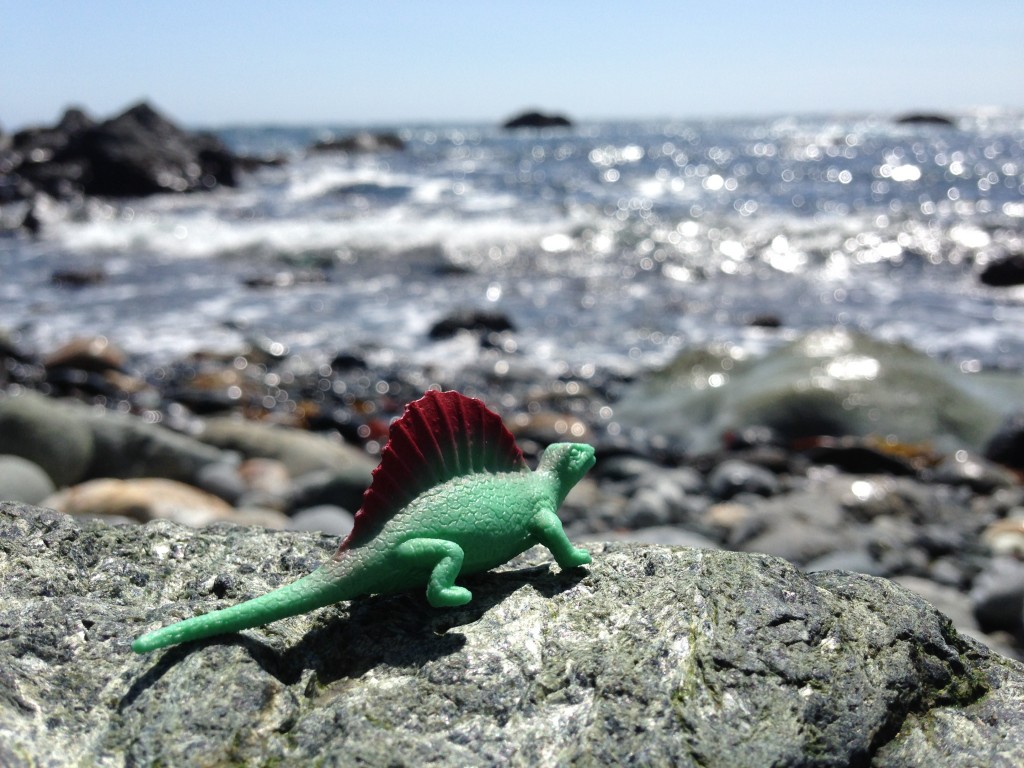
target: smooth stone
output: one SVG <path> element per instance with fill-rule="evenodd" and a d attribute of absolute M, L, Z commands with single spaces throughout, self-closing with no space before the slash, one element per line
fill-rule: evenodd
<path fill-rule="evenodd" d="M 53 482 L 48 474 L 34 462 L 19 456 L 0 454 L 0 500 L 16 501 L 31 504 L 38 504 L 56 490 Z"/>
<path fill-rule="evenodd" d="M 769 427 L 786 445 L 826 435 L 885 436 L 906 444 L 929 442 L 942 452 L 977 448 L 992 434 L 1013 403 L 1024 397 L 1024 381 L 1014 375 L 971 378 L 953 367 L 905 345 L 888 343 L 840 328 L 814 331 L 761 357 L 735 361 L 727 350 L 699 350 L 682 353 L 671 365 L 630 387 L 615 406 L 615 418 L 625 431 L 649 431 L 667 440 L 682 440 L 693 453 L 717 450 L 722 436 L 755 425 Z M 712 375 L 721 386 L 707 386 Z"/>
<path fill-rule="evenodd" d="M 990 494 L 999 489 L 1011 487 L 1016 484 L 1016 478 L 1006 469 L 981 457 L 964 451 L 961 451 L 947 457 L 931 471 L 930 478 L 933 482 L 951 485 L 962 485 L 967 486 L 977 493 Z"/>
<path fill-rule="evenodd" d="M 733 459 L 728 459 L 717 465 L 710 473 L 707 480 L 708 488 L 713 497 L 721 501 L 726 501 L 741 493 L 745 493 L 763 496 L 772 496 L 779 491 L 779 480 L 772 472 L 756 465 Z"/>
<path fill-rule="evenodd" d="M 286 501 L 286 509 L 296 511 L 311 507 L 325 505 L 335 506 L 350 510 L 357 510 L 361 507 L 364 494 L 372 479 L 360 468 L 344 469 L 327 469 L 310 472 L 295 479 L 292 484 L 292 490 Z"/>
<path fill-rule="evenodd" d="M 828 571 L 833 570 L 855 572 L 875 576 L 886 576 L 884 569 L 872 558 L 870 554 L 862 549 L 836 551 L 813 559 L 803 566 L 803 570 L 809 572 Z"/>
<path fill-rule="evenodd" d="M 331 505 L 317 505 L 300 511 L 290 517 L 287 524 L 288 530 L 318 532 L 341 537 L 346 536 L 352 529 L 354 522 L 354 517 L 352 513 L 342 508 Z"/>
<path fill-rule="evenodd" d="M 1024 409 L 1010 414 L 1005 418 L 998 428 L 987 441 L 983 450 L 983 455 L 989 460 L 1008 467 L 1019 470 L 1024 470 Z"/>
<path fill-rule="evenodd" d="M 42 364 L 48 369 L 69 368 L 100 373 L 112 370 L 123 371 L 127 361 L 125 353 L 118 347 L 103 336 L 72 339 L 45 357 Z"/>
<path fill-rule="evenodd" d="M 95 449 L 88 473 L 91 478 L 130 478 L 159 477 L 195 485 L 199 474 L 208 466 L 226 461 L 225 453 L 190 436 L 176 432 L 160 424 L 151 423 L 139 417 L 107 411 L 94 411 L 89 408 L 84 417 L 92 433 Z"/>
<path fill-rule="evenodd" d="M 721 549 L 717 543 L 698 533 L 674 526 L 664 525 L 641 528 L 627 531 L 611 531 L 586 534 L 580 537 L 581 541 L 596 541 L 690 547 L 709 549 Z"/>
<path fill-rule="evenodd" d="M 238 471 L 239 461 L 231 454 L 227 451 L 228 459 L 212 462 L 199 469 L 195 476 L 194 485 L 199 488 L 223 499 L 233 506 L 237 506 L 238 501 L 246 491 L 247 487 Z"/>
<path fill-rule="evenodd" d="M 0 400 L 0 453 L 20 456 L 40 466 L 49 476 L 57 487 L 72 485 L 84 477 L 94 457 L 94 436 L 86 420 L 83 407 L 49 398 L 32 391 L 25 390 L 16 395 Z"/>
<path fill-rule="evenodd" d="M 1008 518 L 996 521 L 989 525 L 982 533 L 982 539 L 996 556 L 1012 556 L 1020 560 L 1024 560 L 1024 507 L 1015 514 Z"/>
<path fill-rule="evenodd" d="M 1024 562 L 1008 556 L 993 557 L 986 569 L 976 577 L 969 596 L 978 625 L 986 632 L 1005 631 L 1015 635 L 1024 641 Z"/>
<path fill-rule="evenodd" d="M 792 520 L 776 522 L 765 531 L 742 543 L 739 548 L 743 551 L 762 553 L 783 558 L 797 565 L 804 565 L 839 550 L 847 550 L 859 544 L 855 538 L 846 533 Z"/>
<path fill-rule="evenodd" d="M 222 499 L 180 482 L 159 478 L 124 479 L 96 479 L 64 489 L 44 500 L 43 506 L 75 516 L 114 516 L 131 518 L 141 523 L 164 518 L 188 526 L 199 527 L 221 521 L 231 521 L 235 516 L 235 510 Z"/>
<path fill-rule="evenodd" d="M 217 417 L 204 420 L 204 426 L 196 439 L 219 448 L 236 451 L 247 458 L 271 458 L 282 462 L 294 479 L 317 470 L 350 471 L 361 471 L 365 479 L 364 488 L 369 485 L 376 462 L 360 449 L 303 430 L 248 421 L 227 417 Z"/>

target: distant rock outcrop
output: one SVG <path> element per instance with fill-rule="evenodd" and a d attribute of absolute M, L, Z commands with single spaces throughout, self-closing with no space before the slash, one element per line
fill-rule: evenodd
<path fill-rule="evenodd" d="M 933 113 L 910 113 L 898 117 L 894 120 L 897 124 L 910 125 L 930 125 L 956 127 L 956 123 L 955 119 L 949 116 Z"/>
<path fill-rule="evenodd" d="M 995 287 L 1006 287 L 1024 284 L 1024 251 L 1005 255 L 995 259 L 984 267 L 979 276 L 979 280 L 984 284 Z"/>
<path fill-rule="evenodd" d="M 947 766 L 1024 764 L 1024 667 L 957 633 L 949 619 L 914 594 L 885 579 L 836 571 L 804 574 L 781 559 L 760 555 L 646 545 L 596 544 L 591 566 L 566 573 L 552 566 L 548 552 L 535 549 L 494 572 L 467 579 L 475 600 L 456 610 L 431 610 L 420 593 L 372 597 L 298 616 L 261 628 L 137 656 L 128 642 L 145 630 L 265 592 L 312 570 L 333 553 L 338 539 L 313 533 L 285 533 L 229 524 L 198 531 L 163 521 L 144 526 L 106 525 L 18 504 L 0 503 L 0 733 L 1 765 L 336 765 L 611 765 L 746 766 L 779 765 Z"/>
<path fill-rule="evenodd" d="M 56 126 L 25 129 L 14 134 L 7 148 L 0 155 L 0 190 L 9 199 L 28 199 L 41 192 L 65 200 L 80 195 L 117 198 L 138 197 L 167 192 L 189 192 L 236 184 L 237 159 L 217 138 L 209 134 L 186 132 L 146 103 L 140 103 L 111 119 L 97 123 L 79 108 L 68 109 Z"/>
<path fill-rule="evenodd" d="M 564 127 L 572 127 L 571 121 L 563 115 L 553 114 L 547 114 L 536 111 L 529 111 L 520 114 L 506 121 L 502 127 L 506 129 Z"/>
<path fill-rule="evenodd" d="M 310 147 L 310 151 L 315 152 L 375 153 L 385 151 L 400 151 L 405 149 L 405 142 L 396 133 L 377 133 L 362 132 L 340 138 L 331 137 L 320 140 Z"/>

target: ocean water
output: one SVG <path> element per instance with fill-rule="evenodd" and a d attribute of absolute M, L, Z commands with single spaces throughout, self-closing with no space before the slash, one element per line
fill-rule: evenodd
<path fill-rule="evenodd" d="M 1024 370 L 1024 288 L 987 288 L 977 277 L 987 262 L 1024 249 L 1024 114 L 989 112 L 961 116 L 958 127 L 898 125 L 885 116 L 773 118 L 740 120 L 589 123 L 570 130 L 504 132 L 494 126 L 374 126 L 400 134 L 407 150 L 366 155 L 310 154 L 304 148 L 328 134 L 346 136 L 361 127 L 232 127 L 217 132 L 241 152 L 283 156 L 286 163 L 245 175 L 240 188 L 115 203 L 93 201 L 82 209 L 42 206 L 43 236 L 0 235 L 0 325 L 30 348 L 46 351 L 75 336 L 103 334 L 145 362 L 164 363 L 198 350 L 231 351 L 252 335 L 268 337 L 288 350 L 316 357 L 353 349 L 422 364 L 456 367 L 474 362 L 478 345 L 467 339 L 430 341 L 431 324 L 458 309 L 503 312 L 515 327 L 507 350 L 552 373 L 606 367 L 624 371 L 658 367 L 685 349 L 727 344 L 739 354 L 760 354 L 814 329 L 839 325 L 953 361 L 965 370 Z M 68 289 L 52 282 L 55 270 L 102 270 L 107 278 L 97 285 Z"/>

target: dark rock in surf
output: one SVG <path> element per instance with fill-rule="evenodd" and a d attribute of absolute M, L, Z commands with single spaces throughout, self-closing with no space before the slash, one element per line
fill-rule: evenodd
<path fill-rule="evenodd" d="M 311 152 L 375 153 L 386 151 L 400 151 L 405 149 L 405 142 L 396 133 L 378 133 L 360 132 L 340 139 L 332 137 L 318 141 L 309 148 Z"/>
<path fill-rule="evenodd" d="M 499 334 L 514 331 L 515 327 L 509 318 L 502 313 L 483 310 L 463 310 L 454 313 L 438 321 L 430 328 L 428 335 L 430 339 L 437 340 L 451 338 L 461 331 L 467 331 L 479 334 L 483 337 L 495 333 Z"/>
<path fill-rule="evenodd" d="M 908 113 L 908 114 L 897 117 L 894 122 L 901 125 L 927 125 L 955 127 L 956 123 L 955 119 L 949 116 L 935 113 Z"/>
<path fill-rule="evenodd" d="M 1024 470 L 1024 411 L 1017 411 L 1007 417 L 984 447 L 983 455 L 988 459 L 1004 466 L 1019 470 Z"/>
<path fill-rule="evenodd" d="M 541 128 L 564 127 L 572 127 L 571 121 L 563 115 L 553 114 L 547 114 L 536 111 L 529 111 L 520 114 L 508 120 L 502 125 L 505 130 L 524 128 Z"/>
<path fill-rule="evenodd" d="M 1013 253 L 997 259 L 986 265 L 979 275 L 980 283 L 994 287 L 1006 287 L 1024 284 L 1024 253 Z"/>
<path fill-rule="evenodd" d="M 30 197 L 40 191 L 63 200 L 83 194 L 115 198 L 145 196 L 160 193 L 197 191 L 236 184 L 237 165 L 234 156 L 217 138 L 208 134 L 187 132 L 170 121 L 147 103 L 140 103 L 111 119 L 97 123 L 79 109 L 68 110 L 56 126 L 26 129 L 14 135 L 10 147 L 0 158 L 0 167 L 10 167 L 9 173 L 24 182 L 16 188 L 19 197 Z"/>

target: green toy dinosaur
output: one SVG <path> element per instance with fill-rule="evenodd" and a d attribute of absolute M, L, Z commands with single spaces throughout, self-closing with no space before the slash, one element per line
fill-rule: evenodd
<path fill-rule="evenodd" d="M 146 634 L 132 642 L 133 651 L 142 653 L 179 643 L 250 628 L 363 595 L 400 592 L 426 584 L 427 601 L 434 607 L 454 607 L 471 601 L 470 591 L 453 583 L 460 573 L 476 573 L 496 567 L 538 543 L 547 546 L 562 569 L 590 563 L 588 551 L 573 547 L 555 513 L 569 491 L 595 463 L 593 448 L 585 444 L 559 443 L 547 447 L 536 471 L 530 471 L 513 437 L 495 414 L 478 401 L 454 392 L 430 392 L 408 406 L 403 416 L 392 425 L 388 441 L 351 531 L 330 561 L 305 577 L 262 596 L 228 608 L 197 616 Z"/>

